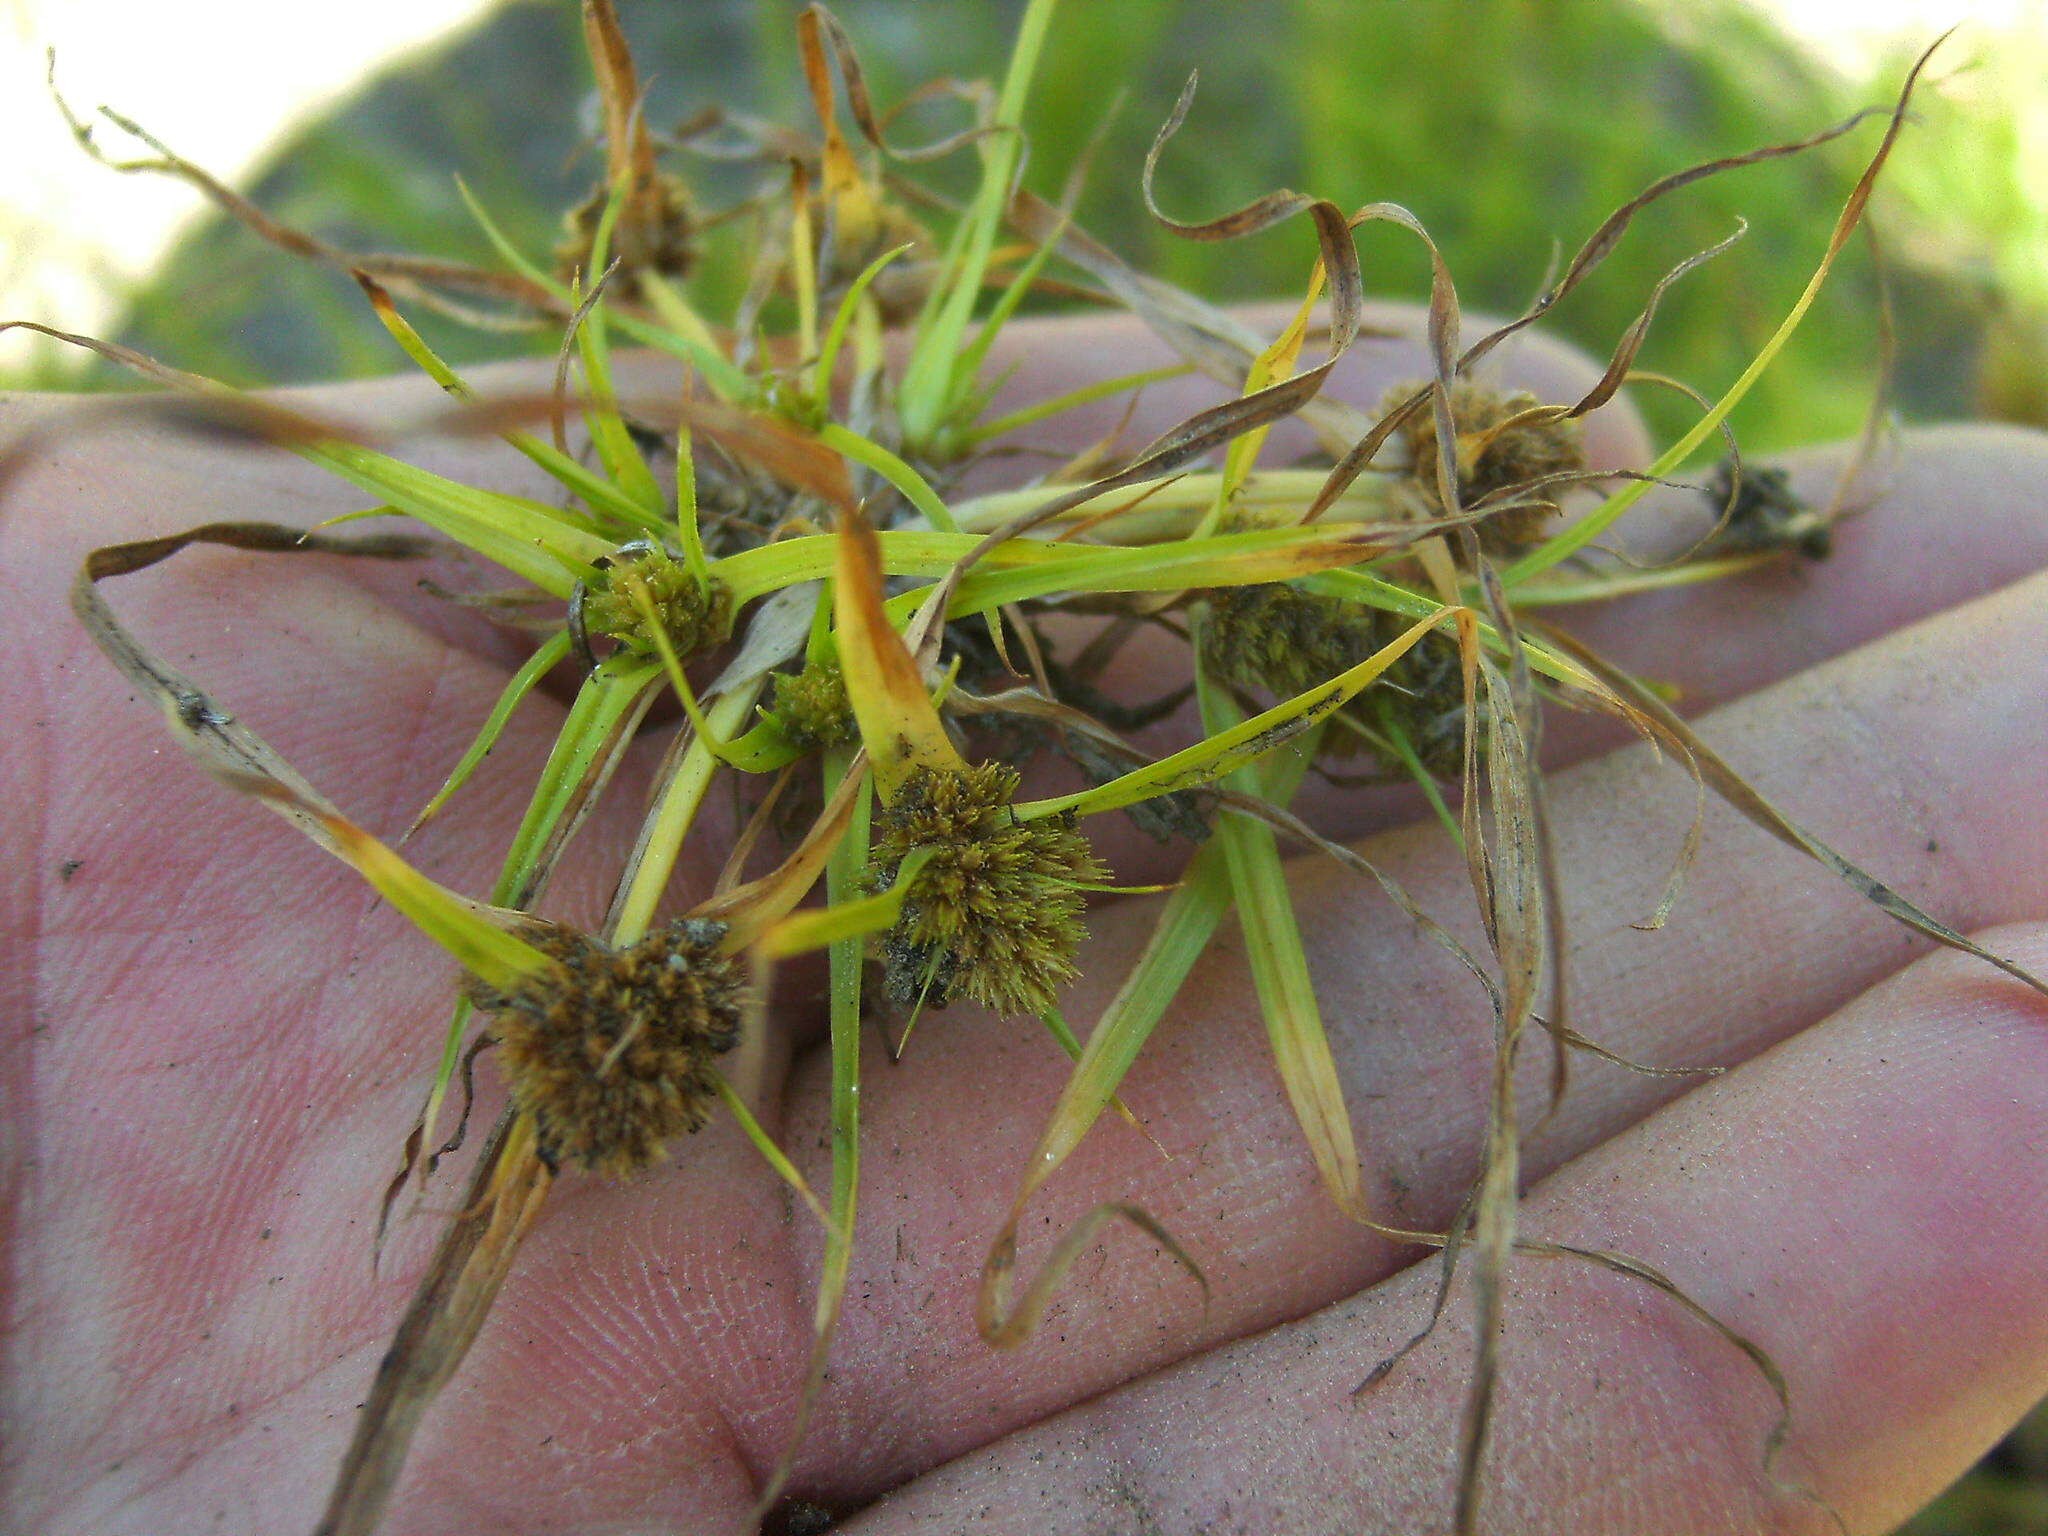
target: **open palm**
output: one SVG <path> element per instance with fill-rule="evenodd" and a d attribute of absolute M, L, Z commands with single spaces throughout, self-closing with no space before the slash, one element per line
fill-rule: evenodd
<path fill-rule="evenodd" d="M 12 1530 L 151 1534 L 309 1529 L 370 1376 L 459 1176 L 444 1172 L 371 1273 L 376 1204 L 431 1069 L 452 969 L 343 868 L 196 772 L 70 621 L 63 593 L 87 548 L 230 517 L 308 522 L 354 508 L 345 491 L 280 453 L 222 446 L 132 423 L 50 446 L 0 507 L 0 913 L 7 1262 L 6 1509 Z M 1211 1296 L 1135 1233 L 1113 1229 L 1078 1265 L 1034 1340 L 997 1354 L 975 1336 L 973 1287 L 1067 1065 L 1036 1028 L 957 1007 L 926 1022 L 903 1063 L 867 1062 L 862 1232 L 833 1366 L 790 1486 L 864 1533 L 1412 1532 L 1446 1527 L 1471 1334 L 1460 1314 L 1368 1393 L 1353 1388 L 1424 1320 L 1435 1269 L 1348 1224 L 1323 1195 L 1270 1063 L 1234 932 L 1225 928 L 1123 1095 L 1170 1157 L 1108 1118 L 1032 1206 L 1021 1266 L 1099 1200 L 1146 1206 L 1202 1264 Z M 1886 1529 L 1957 1473 L 2048 1386 L 2048 1019 L 2040 1000 L 1985 967 L 1923 947 L 1743 823 L 1717 814 L 1672 926 L 1639 933 L 1693 808 L 1685 777 L 1628 747 L 1553 778 L 1581 1030 L 1637 1062 L 1737 1068 L 1707 1082 L 1590 1064 L 1528 1149 L 1527 1231 L 1643 1258 L 1772 1354 L 1788 1376 L 1795 1416 L 1785 1467 L 1863 1532 Z M 1959 927 L 2018 924 L 2048 912 L 2048 576 L 2048 443 L 2013 432 L 1965 429 L 1915 435 L 1829 563 L 1614 605 L 1578 626 L 1620 662 L 1722 708 L 1708 738 L 1797 817 Z M 387 1524 L 394 1534 L 735 1532 L 789 1435 L 805 1364 L 821 1234 L 723 1120 L 629 1185 L 573 1177 L 559 1190 L 471 1356 L 428 1420 Z M 1821 1506 L 1775 1490 L 1760 1465 L 1774 1399 L 1742 1356 L 1668 1299 L 1593 1268 L 1526 1259 L 1514 1269 L 1486 1521 L 1503 1532 L 1694 1532 L 1825 1528 Z M 438 783 L 501 684 L 514 643 L 415 587 L 418 570 L 198 552 L 112 590 L 124 618 L 364 824 L 395 834 Z M 1295 898 L 1380 1209 L 1405 1224 L 1443 1225 L 1476 1169 L 1492 1043 L 1482 998 L 1378 891 L 1326 861 L 1296 870 Z M 481 891 L 560 711 L 544 698 L 524 709 L 477 780 L 410 852 L 444 883 Z M 1462 864 L 1435 826 L 1381 832 L 1411 809 L 1400 797 L 1320 790 L 1304 799 L 1325 831 L 1359 837 L 1440 917 L 1470 908 Z M 769 1124 L 807 1173 L 827 1160 L 819 1001 L 800 975 L 777 989 L 785 1052 L 768 1089 Z M 1020 327 L 1008 339 L 1037 389 L 1141 365 L 1146 344 L 1121 325 L 1084 321 Z M 660 740 L 642 743 L 548 899 L 554 916 L 599 912 Z M 1068 1015 L 1090 1020 L 1150 931 L 1147 900 L 1102 905 Z M 1420 367 L 1412 341 L 1360 347 L 1340 387 L 1362 401 Z M 421 403 L 408 385 L 320 391 L 321 407 L 377 421 Z M 1587 367 L 1538 342 L 1508 374 L 1561 394 Z M 1174 856 L 1117 830 L 1108 850 L 1126 876 L 1168 876 Z M 1639 430 L 1610 411 L 1595 436 L 1605 463 L 1636 457 Z M 2009 926 L 1995 942 L 2025 964 L 2048 966 L 2048 929 Z M 1557 728 L 1553 756 L 1580 758 L 1613 738 Z M 425 445 L 434 461 L 485 473 L 475 445 Z M 60 406 L 0 403 L 0 434 Z M 1815 453 L 1800 471 L 1824 493 L 1840 454 Z M 1186 403 L 1166 389 L 1134 432 Z M 1112 423 L 1072 423 L 1071 448 Z"/>

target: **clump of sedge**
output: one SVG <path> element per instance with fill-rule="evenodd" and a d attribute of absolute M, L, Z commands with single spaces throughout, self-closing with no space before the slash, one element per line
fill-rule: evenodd
<path fill-rule="evenodd" d="M 851 743 L 858 739 L 858 727 L 850 704 L 841 668 L 835 658 L 821 658 L 808 662 L 800 672 L 779 672 L 774 675 L 771 707 L 764 712 L 792 745 L 805 752 Z"/>
<path fill-rule="evenodd" d="M 630 1175 L 657 1160 L 670 1138 L 699 1129 L 718 1100 L 713 1062 L 739 1039 L 745 982 L 742 963 L 719 949 L 727 926 L 705 919 L 682 919 L 619 951 L 572 929 L 536 923 L 521 936 L 558 962 L 560 969 L 504 993 L 472 981 L 468 996 L 491 1015 L 500 1064 L 515 1103 L 535 1117 L 540 1153 L 548 1162 L 612 1176 Z"/>
<path fill-rule="evenodd" d="M 703 582 L 683 563 L 653 545 L 635 545 L 621 551 L 611 564 L 606 587 L 586 589 L 581 599 L 581 623 L 586 632 L 606 634 L 645 653 L 657 649 L 639 598 L 643 594 L 658 618 L 671 649 L 684 660 L 723 641 L 730 633 L 733 617 L 730 591 L 717 581 Z"/>
<path fill-rule="evenodd" d="M 883 941 L 887 988 L 899 1005 L 942 1007 L 961 996 L 1001 1013 L 1042 1013 L 1052 1008 L 1058 989 L 1078 972 L 1073 960 L 1083 936 L 1084 885 L 1110 878 L 1069 815 L 1019 821 L 1010 806 L 1021 775 L 1008 764 L 993 762 L 962 770 L 916 767 L 874 821 L 869 880 L 875 890 L 891 886 L 905 857 L 928 848 L 933 855 L 915 879 L 898 920 Z"/>
<path fill-rule="evenodd" d="M 1456 433 L 1455 480 L 1461 504 L 1467 511 L 1496 496 L 1514 502 L 1480 524 L 1482 541 L 1499 550 L 1515 549 L 1541 539 L 1546 522 L 1556 514 L 1558 485 L 1537 485 L 1523 497 L 1515 490 L 1553 476 L 1581 472 L 1587 467 L 1579 421 L 1556 417 L 1515 420 L 1544 406 L 1536 396 L 1523 390 L 1504 394 L 1469 379 L 1459 379 L 1450 386 L 1449 402 Z M 1436 486 L 1438 440 L 1434 413 L 1425 407 L 1412 413 L 1398 433 L 1409 452 L 1409 486 L 1432 516 L 1444 514 Z M 1422 386 L 1410 383 L 1390 392 L 1381 405 L 1382 412 L 1390 411 Z"/>
<path fill-rule="evenodd" d="M 1396 615 L 1339 598 L 1303 592 L 1282 582 L 1217 589 L 1209 594 L 1210 615 L 1203 629 L 1204 665 L 1229 681 L 1283 697 L 1300 694 L 1344 672 L 1399 637 L 1409 622 Z M 1465 706 L 1459 652 L 1452 638 L 1432 632 L 1402 656 L 1348 708 L 1324 738 L 1325 750 L 1337 756 L 1368 750 L 1388 773 L 1402 773 L 1407 763 L 1401 755 L 1374 743 L 1391 731 L 1404 737 L 1423 766 L 1436 777 L 1451 777 L 1462 771 Z M 1345 726 L 1347 718 L 1363 726 L 1363 731 Z"/>
<path fill-rule="evenodd" d="M 696 226 L 683 180 L 669 172 L 655 171 L 639 180 L 614 226 L 609 249 L 619 266 L 607 290 L 613 298 L 630 302 L 640 297 L 644 271 L 675 281 L 687 274 L 696 257 Z M 587 286 L 597 275 L 589 270 L 596 234 L 612 195 L 612 188 L 601 181 L 588 198 L 565 216 L 565 233 L 555 252 L 557 272 L 563 282 L 579 277 Z"/>

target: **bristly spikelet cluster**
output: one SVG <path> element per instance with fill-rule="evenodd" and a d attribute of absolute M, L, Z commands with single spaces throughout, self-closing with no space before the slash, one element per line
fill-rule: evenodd
<path fill-rule="evenodd" d="M 1456 433 L 1456 483 L 1461 504 L 1468 510 L 1489 497 L 1514 491 L 1550 476 L 1583 471 L 1586 465 L 1580 422 L 1570 419 L 1540 419 L 1502 428 L 1505 423 L 1544 404 L 1526 390 L 1503 394 L 1466 378 L 1452 383 L 1448 397 Z M 1492 547 L 1510 550 L 1539 540 L 1549 519 L 1556 514 L 1559 485 L 1535 488 L 1525 503 L 1509 507 L 1480 524 L 1482 538 Z M 1436 516 L 1443 512 L 1436 489 L 1437 433 L 1434 412 L 1424 407 L 1411 415 L 1398 434 L 1410 452 L 1410 486 Z M 1421 386 L 1408 383 L 1388 393 L 1380 408 L 1385 413 L 1410 396 Z"/>
<path fill-rule="evenodd" d="M 690 211 L 688 192 L 681 178 L 660 170 L 639 182 L 614 225 L 609 251 L 619 264 L 607 290 L 613 298 L 631 301 L 640 296 L 642 272 L 651 272 L 670 279 L 681 279 L 693 265 L 696 254 L 696 223 Z M 601 182 L 586 200 L 564 218 L 564 237 L 555 252 L 557 271 L 564 283 L 578 275 L 587 288 L 600 274 L 589 270 L 595 237 L 613 189 Z"/>
<path fill-rule="evenodd" d="M 849 743 L 858 738 L 858 730 L 838 660 L 827 657 L 811 661 L 798 673 L 782 672 L 774 674 L 771 707 L 765 711 L 785 738 L 795 747 L 807 752 Z"/>
<path fill-rule="evenodd" d="M 607 587 L 588 590 L 583 599 L 583 623 L 588 632 L 607 634 L 643 652 L 655 651 L 654 641 L 632 587 L 639 585 L 658 617 L 671 647 L 684 660 L 723 641 L 730 634 L 733 618 L 730 592 L 715 580 L 707 584 L 665 551 L 649 547 L 623 553 L 613 561 Z"/>
<path fill-rule="evenodd" d="M 1385 611 L 1277 583 L 1218 589 L 1209 594 L 1210 615 L 1203 629 L 1203 664 L 1227 680 L 1281 697 L 1300 694 L 1351 668 L 1400 636 L 1408 621 Z M 1375 734 L 1400 731 L 1426 769 L 1440 778 L 1461 772 L 1465 709 L 1459 653 L 1452 638 L 1432 632 L 1392 664 L 1344 713 Z M 1325 750 L 1339 756 L 1369 749 L 1389 773 L 1404 771 L 1400 755 L 1374 749 L 1371 738 L 1339 723 L 1325 735 Z"/>
<path fill-rule="evenodd" d="M 1374 610 L 1336 598 L 1306 593 L 1282 582 L 1222 588 L 1209 593 L 1210 613 L 1202 634 L 1204 663 L 1227 680 L 1290 697 L 1325 682 L 1358 663 L 1383 644 Z"/>
<path fill-rule="evenodd" d="M 472 982 L 470 1000 L 491 1015 L 499 1062 L 516 1105 L 535 1116 L 540 1151 L 550 1162 L 617 1177 L 654 1163 L 670 1138 L 699 1129 L 718 1100 L 712 1062 L 739 1038 L 745 980 L 743 964 L 718 950 L 725 924 L 685 918 L 619 951 L 571 929 L 536 923 L 521 935 L 560 963 L 562 971 L 505 994 Z"/>
<path fill-rule="evenodd" d="M 1099 883 L 1110 876 L 1068 815 L 1018 821 L 1009 805 L 1021 778 L 1007 763 L 991 762 L 961 771 L 918 767 L 874 822 L 869 881 L 876 890 L 891 885 L 904 858 L 919 849 L 934 849 L 883 944 L 889 993 L 900 1005 L 940 1007 L 961 996 L 1001 1013 L 1043 1013 L 1053 1005 L 1058 989 L 1078 972 L 1073 960 L 1084 934 L 1085 895 L 1076 883 Z"/>

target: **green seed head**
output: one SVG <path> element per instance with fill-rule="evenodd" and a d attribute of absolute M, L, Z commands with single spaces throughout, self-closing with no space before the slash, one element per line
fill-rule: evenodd
<path fill-rule="evenodd" d="M 773 680 L 772 706 L 767 712 L 785 737 L 800 750 L 810 751 L 853 742 L 859 734 L 847 695 L 843 675 L 835 658 L 810 661 L 800 673 L 776 673 Z"/>
<path fill-rule="evenodd" d="M 1076 974 L 1074 956 L 1082 939 L 1085 896 L 1075 883 L 1101 883 L 1109 874 L 1068 815 L 1018 822 L 1009 804 L 1019 784 L 1018 770 L 997 761 L 960 771 L 919 767 L 875 820 L 868 881 L 878 891 L 892 884 L 902 860 L 918 848 L 935 850 L 913 884 L 902 914 L 883 942 L 889 993 L 900 1005 L 942 1007 L 960 996 L 1002 1013 L 1042 1013 L 1052 1006 L 1059 988 Z"/>
<path fill-rule="evenodd" d="M 1209 593 L 1210 615 L 1203 632 L 1204 666 L 1230 681 L 1280 697 L 1296 695 L 1330 680 L 1393 641 L 1409 626 L 1403 617 L 1338 598 L 1306 593 L 1284 583 L 1217 589 Z M 1459 653 L 1454 639 L 1430 632 L 1348 705 L 1345 714 L 1379 736 L 1398 729 L 1429 772 L 1443 778 L 1461 772 L 1465 709 Z M 1366 750 L 1391 775 L 1406 771 L 1401 755 L 1340 724 L 1325 734 L 1325 750 L 1339 756 Z"/>
<path fill-rule="evenodd" d="M 1377 611 L 1342 599 L 1307 593 L 1281 582 L 1216 589 L 1209 594 L 1210 614 L 1202 635 L 1204 665 L 1228 680 L 1284 697 L 1295 695 L 1327 681 L 1364 659 L 1383 643 Z"/>
<path fill-rule="evenodd" d="M 571 929 L 537 922 L 521 936 L 559 961 L 562 970 L 505 993 L 471 982 L 468 995 L 479 1008 L 494 1015 L 490 1026 L 514 1103 L 535 1117 L 540 1150 L 550 1162 L 619 1177 L 654 1163 L 668 1139 L 700 1128 L 717 1100 L 713 1060 L 738 1042 L 746 974 L 740 962 L 718 950 L 725 924 L 685 918 L 619 951 Z"/>
<path fill-rule="evenodd" d="M 685 660 L 725 640 L 732 627 L 732 606 L 729 590 L 715 580 L 705 585 L 682 563 L 660 549 L 647 547 L 620 554 L 609 568 L 607 587 L 587 591 L 583 600 L 583 621 L 587 632 L 607 634 L 644 653 L 656 650 L 645 611 L 636 599 L 635 586 L 643 592 L 676 655 Z"/>

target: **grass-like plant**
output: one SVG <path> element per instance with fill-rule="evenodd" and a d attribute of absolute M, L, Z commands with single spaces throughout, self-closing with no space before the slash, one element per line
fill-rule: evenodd
<path fill-rule="evenodd" d="M 1584 282 L 1642 211 L 1700 177 L 1808 148 L 1856 124 L 1673 173 L 1618 209 L 1512 322 L 1466 342 L 1452 275 L 1418 219 L 1393 202 L 1353 210 L 1284 190 L 1216 219 L 1178 221 L 1151 201 L 1152 173 L 1194 101 L 1192 80 L 1143 167 L 1148 205 L 1181 238 L 1226 242 L 1306 219 L 1319 249 L 1294 317 L 1272 337 L 1139 270 L 1025 186 L 1024 108 L 1057 4 L 1030 0 L 1001 83 L 954 90 L 965 126 L 910 147 L 870 99 L 850 38 L 821 5 L 802 13 L 796 41 L 816 120 L 803 128 L 704 122 L 752 143 L 765 167 L 751 284 L 735 314 L 703 315 L 689 294 L 692 242 L 709 217 L 642 120 L 638 77 L 608 0 L 583 0 L 607 143 L 606 175 L 553 253 L 519 251 L 475 208 L 503 269 L 343 253 L 293 235 L 160 145 L 139 167 L 191 179 L 269 237 L 352 270 L 395 343 L 451 397 L 425 426 L 503 439 L 560 487 L 544 501 L 434 475 L 336 425 L 80 337 L 172 391 L 152 407 L 291 448 L 428 537 L 224 522 L 92 555 L 73 594 L 86 628 L 201 764 L 348 863 L 462 966 L 427 1095 L 384 1209 L 435 1171 L 452 1097 L 486 1046 L 510 1089 L 362 1409 L 321 1529 L 338 1535 L 377 1527 L 420 1421 L 461 1361 L 558 1179 L 639 1172 L 717 1114 L 734 1118 L 825 1234 L 805 1410 L 829 1367 L 859 1214 L 861 1035 L 872 1025 L 914 1067 L 920 1020 L 964 999 L 1043 1028 L 1073 1064 L 1001 1229 L 989 1233 L 977 1318 L 992 1347 L 1026 1339 L 1106 1221 L 1133 1222 L 1206 1286 L 1192 1250 L 1137 1202 L 1109 1203 L 1072 1226 L 1019 1289 L 1017 1239 L 1028 1205 L 1106 1110 L 1139 1119 L 1119 1095 L 1206 944 L 1236 917 L 1277 1071 L 1327 1196 L 1357 1224 L 1443 1254 L 1437 1315 L 1469 1266 L 1482 1338 L 1459 1451 L 1458 1530 L 1477 1528 L 1507 1271 L 1518 1253 L 1605 1266 L 1718 1324 L 1657 1269 L 1625 1255 L 1528 1241 L 1516 1229 L 1523 1125 L 1515 1065 L 1547 1036 L 1553 1111 L 1579 1053 L 1619 1059 L 1575 1028 L 1562 891 L 1536 746 L 1546 714 L 1569 708 L 1619 717 L 1701 785 L 1915 931 L 2042 985 L 1954 932 L 1778 812 L 1638 678 L 1547 623 L 1550 608 L 1722 577 L 1822 551 L 1835 509 L 1798 506 L 1733 456 L 1719 483 L 1717 535 L 1674 563 L 1630 566 L 1602 543 L 1647 490 L 1687 469 L 1797 328 L 1854 226 L 1905 119 L 1915 67 L 1800 299 L 1747 368 L 1643 471 L 1622 479 L 1587 465 L 1579 423 L 1627 385 L 1664 288 L 1732 241 L 1683 262 L 1651 292 L 1594 388 L 1567 402 L 1496 389 L 1480 364 Z M 464 596 L 531 636 L 531 650 L 413 827 L 451 807 L 526 697 L 567 674 L 574 698 L 491 890 L 473 898 L 429 881 L 118 621 L 100 585 L 200 544 L 403 560 L 449 540 L 503 569 L 512 589 Z M 1446 1229 L 1418 1231 L 1372 1204 L 1280 851 L 1320 852 L 1379 885 L 1464 965 L 1493 1022 L 1495 1067 L 1479 1177 Z M 1111 444 L 1025 486 L 968 494 L 962 476 L 990 446 L 1061 411 L 1143 387 L 1162 369 L 995 411 L 994 343 L 1027 293 L 1055 281 L 1134 312 L 1229 396 L 1138 449 Z M 1469 868 L 1484 954 L 1380 871 L 1287 809 L 1307 773 L 1416 782 Z M 750 1106 L 780 963 L 820 950 L 829 969 L 831 1180 L 813 1190 Z M 1430 371 L 1366 414 L 1320 392 L 1363 328 L 1364 286 L 1352 237 L 1367 222 L 1407 231 L 1428 257 Z M 1093 903 L 1118 891 L 1089 828 L 1115 812 L 1190 847 L 1141 959 L 1085 1029 L 1062 1012 Z M 650 713 L 673 706 L 688 721 L 661 768 L 603 924 L 585 933 L 537 916 L 550 877 Z M 481 295 L 549 328 L 561 347 L 553 391 L 476 391 L 406 321 L 413 301 L 464 311 Z M 1157 692 L 1195 701 L 1190 741 L 1156 758 L 1128 739 L 1151 703 L 1097 687 L 1117 647 L 1150 628 L 1187 642 Z M 622 391 L 613 376 L 617 337 L 671 354 L 688 383 L 666 396 Z M 916 187 L 916 164 L 939 152 L 978 157 L 976 190 L 960 207 Z M 699 814 L 725 782 L 754 805 L 735 847 L 709 847 Z M 1290 417 L 1312 428 L 1324 461 L 1267 467 L 1267 434 Z M 679 913 L 666 900 L 687 860 L 724 869 L 712 895 Z M 1793 1406 L 1766 1348 L 1723 1327 L 1780 1398 L 1767 1472 Z M 1079 787 L 1039 794 L 1015 759 L 1045 749 Z M 759 1490 L 764 1512 L 782 1491 L 788 1456 Z M 1362 1391 L 1398 1366 L 1360 1360 Z"/>

